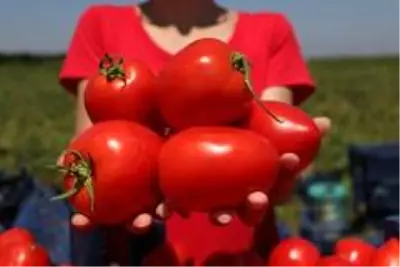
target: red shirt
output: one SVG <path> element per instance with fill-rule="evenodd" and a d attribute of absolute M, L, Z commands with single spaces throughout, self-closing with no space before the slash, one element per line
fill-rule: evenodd
<path fill-rule="evenodd" d="M 102 5 L 89 7 L 81 16 L 69 47 L 60 75 L 60 81 L 71 93 L 75 93 L 77 82 L 98 72 L 99 59 L 106 53 L 121 55 L 127 58 L 137 59 L 146 63 L 156 74 L 172 55 L 161 49 L 152 41 L 143 28 L 140 21 L 132 6 L 122 6 Z M 252 63 L 252 77 L 255 89 L 259 92 L 270 86 L 287 86 L 293 89 L 295 104 L 299 104 L 313 92 L 314 86 L 303 58 L 291 25 L 283 15 L 276 13 L 263 12 L 257 13 L 247 13 L 241 12 L 229 44 L 235 49 L 247 55 Z M 266 250 L 273 233 L 273 211 L 271 210 L 269 218 L 257 232 L 236 220 L 233 224 L 227 227 L 215 227 L 209 223 L 207 215 L 197 214 L 187 221 L 175 216 L 166 222 L 167 232 L 167 239 L 171 242 L 183 261 L 194 261 L 194 264 L 200 264 L 212 254 L 218 251 L 223 251 L 229 253 L 236 253 L 254 248 L 254 242 L 261 250 Z"/>

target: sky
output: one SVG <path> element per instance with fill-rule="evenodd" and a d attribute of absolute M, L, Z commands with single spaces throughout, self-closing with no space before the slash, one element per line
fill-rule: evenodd
<path fill-rule="evenodd" d="M 398 54 L 399 46 L 399 1 L 394 0 L 248 0 L 219 0 L 220 4 L 242 10 L 253 11 L 268 10 L 282 12 L 290 19 L 295 29 L 305 56 L 324 56 L 378 54 Z M 9 52 L 54 53 L 65 52 L 67 47 L 79 14 L 89 5 L 98 3 L 131 4 L 135 2 L 134 0 L 20 0 L 4 1 L 0 2 L 0 52 Z"/>

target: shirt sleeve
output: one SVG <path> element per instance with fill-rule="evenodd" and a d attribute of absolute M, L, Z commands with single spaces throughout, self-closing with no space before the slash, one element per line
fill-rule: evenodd
<path fill-rule="evenodd" d="M 272 34 L 271 44 L 269 52 L 268 70 L 266 83 L 266 87 L 275 86 L 285 86 L 292 89 L 294 97 L 294 104 L 298 105 L 310 96 L 313 92 L 315 88 L 314 82 L 311 77 L 306 64 L 302 56 L 300 46 L 296 37 L 292 26 L 288 20 L 282 15 L 277 15 L 277 19 Z"/>
<path fill-rule="evenodd" d="M 96 7 L 90 7 L 80 16 L 68 48 L 59 76 L 59 81 L 61 85 L 71 93 L 76 94 L 78 82 L 95 74 L 98 70 L 99 60 L 104 54 L 102 42 L 101 26 L 99 18 L 99 9 Z"/>

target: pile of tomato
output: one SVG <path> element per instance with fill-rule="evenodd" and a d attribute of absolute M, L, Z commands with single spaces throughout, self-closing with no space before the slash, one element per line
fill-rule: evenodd
<path fill-rule="evenodd" d="M 46 250 L 41 246 L 37 244 L 33 236 L 30 232 L 25 229 L 21 228 L 12 228 L 6 231 L 5 231 L 0 234 L 0 266 L 50 266 L 51 262 L 48 254 Z"/>
<path fill-rule="evenodd" d="M 212 212 L 219 209 L 234 209 L 243 204 L 250 193 L 260 191 L 276 197 L 275 201 L 290 194 L 295 181 L 281 176 L 281 155 L 288 153 L 296 154 L 300 159 L 300 163 L 290 176 L 294 176 L 308 166 L 315 158 L 319 150 L 321 134 L 311 117 L 300 109 L 285 103 L 261 100 L 254 90 L 251 81 L 251 64 L 245 55 L 233 50 L 226 43 L 213 39 L 202 39 L 191 44 L 174 56 L 157 76 L 142 62 L 107 55 L 100 61 L 98 74 L 89 79 L 84 96 L 84 103 L 89 117 L 94 125 L 79 135 L 69 144 L 59 168 L 63 175 L 65 191 L 59 198 L 67 198 L 76 211 L 82 213 L 96 225 L 128 225 L 138 215 L 144 213 L 153 214 L 158 204 L 163 201 L 181 213 L 198 212 Z M 271 255 L 271 265 L 312 265 L 344 261 L 336 257 L 321 258 L 318 251 L 306 241 L 286 240 L 281 243 Z M 14 257 L 13 265 L 49 265 L 48 255 L 26 234 L 7 244 L 7 235 L 13 235 L 6 232 L 0 236 L 0 250 L 8 246 L 9 253 L 0 253 L 0 263 L 8 263 L 7 259 L 22 250 L 35 255 L 35 262 L 21 263 Z M 351 258 L 348 243 L 344 243 L 337 252 Z M 388 247 L 377 250 L 373 254 L 386 255 L 393 246 L 391 242 Z M 298 242 L 304 242 L 296 253 L 290 253 Z M 292 255 L 302 255 L 301 260 L 292 259 Z"/>
<path fill-rule="evenodd" d="M 270 266 L 400 266 L 399 256 L 400 244 L 397 238 L 388 239 L 384 244 L 377 248 L 359 238 L 351 237 L 341 239 L 335 244 L 333 254 L 331 255 L 321 255 L 319 250 L 314 244 L 307 240 L 295 237 L 282 240 L 273 250 L 267 263 Z"/>
<path fill-rule="evenodd" d="M 305 168 L 315 157 L 319 149 L 321 134 L 311 118 L 299 108 L 283 103 L 271 101 L 262 102 L 253 89 L 250 77 L 251 65 L 246 56 L 233 50 L 226 43 L 213 39 L 202 39 L 191 44 L 174 56 L 156 76 L 141 62 L 107 55 L 101 60 L 98 74 L 89 79 L 84 96 L 87 113 L 94 125 L 76 138 L 68 147 L 61 168 L 64 173 L 65 195 L 77 211 L 85 215 L 96 224 L 109 225 L 128 223 L 138 214 L 153 212 L 157 204 L 163 201 L 179 212 L 210 212 L 222 208 L 234 209 L 244 202 L 248 194 L 257 191 L 268 192 L 273 189 L 279 192 L 289 191 L 292 185 L 277 179 L 281 167 L 280 156 L 285 153 L 295 153 L 301 160 L 296 172 Z"/>

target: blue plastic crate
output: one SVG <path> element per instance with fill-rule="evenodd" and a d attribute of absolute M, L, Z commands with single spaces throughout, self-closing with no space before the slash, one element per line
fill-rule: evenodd
<path fill-rule="evenodd" d="M 386 241 L 387 240 L 391 238 L 398 238 L 400 237 L 399 232 L 399 215 L 397 214 L 398 215 L 394 215 L 386 217 L 382 224 L 382 228 L 384 233 L 384 237 Z"/>
<path fill-rule="evenodd" d="M 352 178 L 353 198 L 353 209 L 356 214 L 364 214 L 372 220 L 378 220 L 391 214 L 398 213 L 399 208 L 399 204 L 398 200 L 399 196 L 398 192 L 399 184 L 399 142 L 377 145 L 369 145 L 351 146 L 348 151 L 350 164 L 349 168 Z"/>

